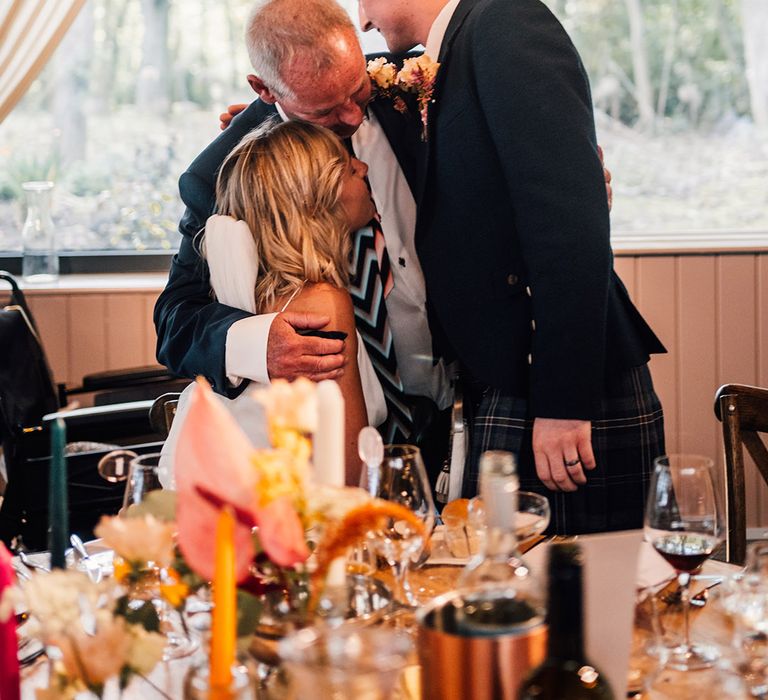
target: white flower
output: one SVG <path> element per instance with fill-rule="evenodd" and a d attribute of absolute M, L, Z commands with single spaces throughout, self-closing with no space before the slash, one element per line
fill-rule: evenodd
<path fill-rule="evenodd" d="M 50 573 L 33 575 L 24 585 L 23 593 L 29 612 L 38 622 L 41 636 L 46 640 L 75 627 L 80 627 L 81 606 L 86 605 L 95 610 L 104 591 L 103 584 L 96 584 L 83 572 L 72 570 L 55 570 Z"/>
<path fill-rule="evenodd" d="M 270 425 L 280 429 L 289 429 L 304 434 L 313 434 L 317 426 L 317 411 L 316 384 L 305 378 L 300 378 L 291 383 L 284 380 L 275 380 L 267 387 L 257 389 L 252 392 L 253 398 L 264 406 Z"/>
<path fill-rule="evenodd" d="M 393 86 L 395 82 L 397 74 L 397 68 L 393 63 L 387 62 L 383 56 L 376 59 L 368 61 L 367 68 L 368 75 L 374 82 L 378 88 L 385 90 Z"/>
<path fill-rule="evenodd" d="M 416 91 L 431 91 L 440 64 L 434 61 L 426 53 L 420 56 L 407 59 L 403 62 L 403 66 L 397 75 L 397 84 L 406 89 Z"/>
<path fill-rule="evenodd" d="M 167 640 L 163 635 L 153 632 L 149 632 L 139 625 L 129 625 L 130 643 L 126 662 L 129 667 L 138 674 L 145 675 L 149 674 L 162 659 L 163 653 Z"/>
<path fill-rule="evenodd" d="M 169 566 L 173 560 L 175 524 L 162 522 L 150 514 L 143 517 L 128 518 L 103 516 L 95 530 L 96 536 L 102 538 L 105 545 L 113 549 L 117 555 L 133 564 L 145 564 L 150 562 L 160 567 Z"/>
<path fill-rule="evenodd" d="M 101 609 L 95 612 L 95 633 L 88 633 L 79 625 L 63 631 L 50 640 L 52 644 L 58 647 L 62 654 L 62 662 L 69 680 L 81 680 L 90 687 L 101 685 L 107 680 L 120 672 L 125 664 L 131 644 L 131 637 L 124 618 L 113 616 L 109 611 Z"/>

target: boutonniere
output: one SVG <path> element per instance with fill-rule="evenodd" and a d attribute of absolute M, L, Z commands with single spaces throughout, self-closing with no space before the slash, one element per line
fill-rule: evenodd
<path fill-rule="evenodd" d="M 440 64 L 434 61 L 425 53 L 418 57 L 406 59 L 400 71 L 393 63 L 387 62 L 383 56 L 368 62 L 367 69 L 369 75 L 378 95 L 386 96 L 393 100 L 393 105 L 396 110 L 403 113 L 407 111 L 407 105 L 401 93 L 411 93 L 415 95 L 423 127 L 422 138 L 426 141 L 428 105 L 432 99 L 436 77 Z"/>

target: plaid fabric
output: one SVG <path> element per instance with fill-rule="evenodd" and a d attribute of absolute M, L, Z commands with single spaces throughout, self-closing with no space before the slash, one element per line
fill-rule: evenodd
<path fill-rule="evenodd" d="M 533 491 L 549 497 L 552 515 L 548 533 L 567 535 L 630 529 L 642 527 L 645 502 L 654 458 L 665 453 L 662 408 L 655 393 L 647 364 L 627 371 L 609 383 L 599 415 L 592 423 L 592 444 L 597 467 L 586 473 L 588 483 L 572 493 L 551 492 L 537 479 L 532 449 L 532 418 L 528 417 L 526 399 L 502 395 L 500 391 L 487 387 L 478 392 L 470 426 L 469 462 L 465 478 L 464 495 L 469 497 L 477 492 L 478 464 L 481 453 L 490 449 L 508 450 L 517 456 L 521 490 Z"/>

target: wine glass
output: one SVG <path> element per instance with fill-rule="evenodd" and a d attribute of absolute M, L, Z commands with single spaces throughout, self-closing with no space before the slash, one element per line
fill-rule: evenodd
<path fill-rule="evenodd" d="M 702 456 L 679 454 L 656 458 L 645 514 L 645 536 L 654 548 L 677 572 L 683 610 L 683 642 L 672 649 L 666 663 L 672 668 L 685 671 L 710 667 L 720 654 L 713 645 L 691 644 L 689 627 L 690 593 L 689 589 L 691 577 L 719 545 L 723 536 L 723 526 L 712 474 L 713 465 L 711 460 Z"/>
<path fill-rule="evenodd" d="M 429 483 L 419 449 L 409 445 L 386 445 L 383 460 L 377 469 L 364 469 L 360 484 L 373 496 L 396 503 L 412 511 L 424 524 L 426 533 L 431 533 L 435 520 L 435 508 Z M 385 527 L 369 534 L 369 541 L 372 549 L 386 560 L 392 570 L 396 586 L 395 595 L 400 602 L 414 608 L 417 603 L 407 579 L 408 563 L 418 560 L 426 545 L 427 537 L 404 520 L 390 518 Z"/>
<path fill-rule="evenodd" d="M 130 506 L 139 504 L 143 502 L 147 494 L 153 491 L 163 489 L 159 477 L 160 461 L 161 453 L 152 453 L 136 457 L 130 462 L 124 495 L 123 506 L 119 514 L 124 515 Z"/>

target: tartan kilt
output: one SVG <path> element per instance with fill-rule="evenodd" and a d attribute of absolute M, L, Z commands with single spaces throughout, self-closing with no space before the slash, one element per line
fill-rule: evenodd
<path fill-rule="evenodd" d="M 470 445 L 464 483 L 464 496 L 471 497 L 477 493 L 478 467 L 480 457 L 485 450 L 505 450 L 516 454 L 521 489 L 545 495 L 549 499 L 552 515 L 548 534 L 568 535 L 642 528 L 646 496 L 655 458 L 665 453 L 662 407 L 654 390 L 648 366 L 644 365 L 627 370 L 608 383 L 598 416 L 592 422 L 592 445 L 596 463 L 595 469 L 586 472 L 587 484 L 570 493 L 549 491 L 536 476 L 532 445 L 533 418 L 528 416 L 526 399 L 504 395 L 498 390 L 488 387 L 483 390 L 470 420 Z"/>

